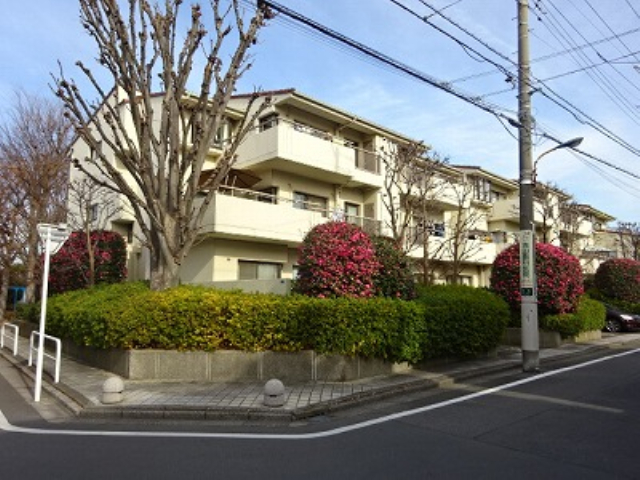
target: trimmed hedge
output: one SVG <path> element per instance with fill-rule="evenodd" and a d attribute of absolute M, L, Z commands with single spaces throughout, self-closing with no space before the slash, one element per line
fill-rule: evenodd
<path fill-rule="evenodd" d="M 540 318 L 540 329 L 559 332 L 562 338 L 574 337 L 583 332 L 598 330 L 602 330 L 605 324 L 606 312 L 605 306 L 599 301 L 583 296 L 580 300 L 577 311 L 571 314 L 546 315 Z"/>
<path fill-rule="evenodd" d="M 125 283 L 69 292 L 49 298 L 47 332 L 79 344 L 98 348 L 203 350 L 232 349 L 248 351 L 270 351 L 292 352 L 310 349 L 322 354 L 336 354 L 414 363 L 424 359 L 444 356 L 466 357 L 487 352 L 496 347 L 502 337 L 508 316 L 507 304 L 491 292 L 458 286 L 433 287 L 423 290 L 419 300 L 411 301 L 383 298 L 362 299 L 352 298 L 319 299 L 300 295 L 283 296 L 222 291 L 196 286 L 182 286 L 160 292 L 152 291 L 143 283 Z"/>
<path fill-rule="evenodd" d="M 465 286 L 448 285 L 427 287 L 420 289 L 418 300 L 430 310 L 426 318 L 426 340 L 423 347 L 424 358 L 445 357 L 469 357 L 489 352 L 500 344 L 510 317 L 508 304 L 499 296 L 489 291 Z"/>

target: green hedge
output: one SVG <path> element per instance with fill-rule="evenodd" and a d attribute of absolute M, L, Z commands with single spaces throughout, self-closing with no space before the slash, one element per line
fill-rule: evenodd
<path fill-rule="evenodd" d="M 583 332 L 597 330 L 601 330 L 605 324 L 606 310 L 604 305 L 599 301 L 583 296 L 580 300 L 576 313 L 568 314 L 548 315 L 540 318 L 540 329 L 559 332 L 562 338 L 566 338 L 576 336 Z"/>
<path fill-rule="evenodd" d="M 464 286 L 434 286 L 420 289 L 418 300 L 424 304 L 427 309 L 426 322 L 426 338 L 423 347 L 424 358 L 445 357 L 469 357 L 488 352 L 500 344 L 510 317 L 508 304 L 500 297 L 490 291 Z"/>
<path fill-rule="evenodd" d="M 197 286 L 182 286 L 161 292 L 150 291 L 143 283 L 123 283 L 64 293 L 50 298 L 48 304 L 47 332 L 79 344 L 98 348 L 203 350 L 232 349 L 247 351 L 296 351 L 311 349 L 324 354 L 338 354 L 415 363 L 426 357 L 453 356 L 464 357 L 486 352 L 497 346 L 502 336 L 508 315 L 506 303 L 491 293 L 466 287 L 434 287 L 422 291 L 419 300 L 411 301 L 383 298 L 359 299 L 348 298 L 320 299 L 299 295 L 283 296 L 222 291 Z M 34 315 L 26 308 L 25 316 Z"/>

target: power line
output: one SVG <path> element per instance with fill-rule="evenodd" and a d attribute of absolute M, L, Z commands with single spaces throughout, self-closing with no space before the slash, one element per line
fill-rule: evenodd
<path fill-rule="evenodd" d="M 586 73 L 605 95 L 615 104 L 633 121 L 637 123 L 640 117 L 636 108 L 618 89 L 616 85 L 598 70 L 587 70 Z M 588 41 L 584 36 L 568 18 L 552 3 L 551 8 L 557 13 L 553 13 L 549 10 L 544 12 L 545 18 L 544 24 L 552 35 L 562 44 L 575 45 L 575 42 L 556 16 L 562 18 L 567 25 L 581 38 L 585 41 Z M 572 54 L 577 64 L 581 66 L 587 65 L 591 63 L 587 55 L 581 50 Z M 605 59 L 596 48 L 591 46 L 592 49 L 600 59 Z M 537 8 L 541 9 L 542 2 L 538 2 Z"/>
<path fill-rule="evenodd" d="M 447 82 L 441 81 L 404 64 L 382 53 L 326 27 L 296 12 L 269 0 L 261 0 L 264 4 L 290 18 L 307 26 L 336 41 L 355 49 L 362 54 L 373 58 L 384 65 L 392 67 L 411 77 L 424 82 L 477 107 L 501 120 L 505 120 L 512 126 L 519 128 L 519 122 L 506 114 L 496 111 L 496 109 L 508 110 L 478 100 L 478 97 L 472 97 L 453 88 Z M 569 107 L 573 108 L 595 125 L 599 125 L 596 121 L 570 103 L 569 106 L 563 105 L 560 101 L 569 102 L 561 98 L 557 101 L 544 92 L 545 96 L 574 115 L 582 123 L 589 123 L 578 117 Z M 586 152 L 579 151 L 585 156 L 635 178 L 640 178 L 640 176 Z M 637 155 L 640 155 L 640 151 L 620 139 L 610 136 L 610 138 Z M 562 141 L 542 132 L 542 135 L 558 143 L 562 143 Z M 602 127 L 601 133 L 608 136 L 606 128 Z"/>
<path fill-rule="evenodd" d="M 332 39 L 350 47 L 360 52 L 413 78 L 424 82 L 436 88 L 452 95 L 485 111 L 493 115 L 501 117 L 508 121 L 515 121 L 510 117 L 496 110 L 500 110 L 514 112 L 498 105 L 483 101 L 477 97 L 472 96 L 452 87 L 449 83 L 436 78 L 407 65 L 384 54 L 372 48 L 354 40 L 315 21 L 281 5 L 269 0 L 262 0 L 260 1 L 269 7 L 309 27 L 318 31 Z"/>

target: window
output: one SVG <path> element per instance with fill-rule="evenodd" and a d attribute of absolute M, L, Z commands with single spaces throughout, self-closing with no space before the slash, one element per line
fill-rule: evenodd
<path fill-rule="evenodd" d="M 491 202 L 492 198 L 491 181 L 487 179 L 479 177 L 475 177 L 473 180 L 474 199 L 478 201 L 485 202 Z"/>
<path fill-rule="evenodd" d="M 214 136 L 212 140 L 211 146 L 219 148 L 223 147 L 230 139 L 230 127 L 229 123 L 225 121 L 218 127 Z"/>
<path fill-rule="evenodd" d="M 265 203 L 277 204 L 278 202 L 277 196 L 278 192 L 278 187 L 269 187 L 263 189 L 257 190 L 265 195 L 258 195 L 257 198 L 258 201 Z"/>
<path fill-rule="evenodd" d="M 250 261 L 238 260 L 238 280 L 266 280 L 281 279 L 282 265 L 278 263 L 274 263 Z"/>
<path fill-rule="evenodd" d="M 112 225 L 112 230 L 118 233 L 125 238 L 126 242 L 129 244 L 133 243 L 134 236 L 133 232 L 134 228 L 134 222 L 126 222 L 114 221 L 110 224 Z"/>
<path fill-rule="evenodd" d="M 90 150 L 90 159 L 93 163 L 99 159 L 100 155 L 102 152 L 102 140 L 100 140 L 96 142 L 96 147 L 91 147 Z"/>
<path fill-rule="evenodd" d="M 444 222 L 436 223 L 434 222 L 429 225 L 429 233 L 434 236 L 437 237 L 444 238 L 445 236 L 445 226 Z"/>
<path fill-rule="evenodd" d="M 259 131 L 261 132 L 277 126 L 278 124 L 278 114 L 273 113 L 265 116 L 259 119 Z"/>
<path fill-rule="evenodd" d="M 472 277 L 470 276 L 462 275 L 458 275 L 458 280 L 457 285 L 473 286 Z M 454 284 L 454 277 L 450 275 L 445 278 L 447 279 L 446 280 L 447 284 Z"/>
<path fill-rule="evenodd" d="M 90 206 L 89 218 L 90 222 L 95 222 L 98 220 L 99 212 L 99 206 L 96 202 Z"/>
<path fill-rule="evenodd" d="M 211 140 L 210 147 L 218 148 L 222 148 L 226 143 L 228 143 L 231 137 L 231 125 L 227 120 L 223 120 L 217 128 L 215 134 Z M 195 123 L 193 123 L 191 129 L 191 137 L 192 143 L 194 143 L 200 134 L 201 136 L 204 130 L 198 132 L 198 130 Z M 200 128 L 205 129 L 207 125 L 202 125 Z"/>
<path fill-rule="evenodd" d="M 299 209 L 317 211 L 321 212 L 323 216 L 327 216 L 327 205 L 328 203 L 326 198 L 305 193 L 301 192 L 294 192 L 294 196 L 293 207 Z"/>
<path fill-rule="evenodd" d="M 360 206 L 357 204 L 345 202 L 344 206 L 346 218 L 347 222 L 352 222 L 357 221 L 357 218 L 360 217 Z"/>
<path fill-rule="evenodd" d="M 372 140 L 365 143 L 364 144 L 362 149 L 358 151 L 355 157 L 356 159 L 356 168 L 367 171 L 372 173 L 379 174 L 380 170 L 379 159 L 375 151 L 375 146 Z"/>

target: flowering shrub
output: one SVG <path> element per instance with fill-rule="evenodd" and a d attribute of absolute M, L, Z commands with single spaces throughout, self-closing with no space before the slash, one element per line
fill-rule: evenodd
<path fill-rule="evenodd" d="M 606 297 L 633 303 L 640 303 L 640 262 L 630 259 L 610 259 L 601 264 L 595 274 L 595 285 Z"/>
<path fill-rule="evenodd" d="M 98 230 L 90 232 L 90 241 L 93 246 L 94 258 L 93 276 L 91 270 L 86 233 L 81 231 L 73 232 L 62 247 L 50 260 L 49 290 L 52 295 L 67 291 L 81 289 L 90 286 L 92 277 L 95 284 L 106 283 L 116 283 L 125 280 L 127 275 L 126 262 L 126 243 L 120 234 L 111 231 Z"/>
<path fill-rule="evenodd" d="M 537 243 L 535 267 L 536 271 L 538 304 L 541 314 L 553 314 L 572 313 L 576 311 L 580 297 L 584 293 L 582 272 L 579 260 L 561 248 L 548 244 Z M 491 288 L 506 300 L 513 312 L 519 309 L 521 301 L 519 278 L 520 274 L 519 245 L 514 244 L 499 254 L 494 261 L 491 276 Z"/>
<path fill-rule="evenodd" d="M 405 253 L 397 247 L 396 243 L 392 239 L 387 237 L 376 236 L 371 239 L 374 246 L 376 258 L 380 264 L 380 269 L 374 278 L 374 282 L 376 289 L 378 295 L 386 297 L 408 300 L 415 298 L 415 284 L 412 273 L 411 264 Z"/>
<path fill-rule="evenodd" d="M 344 222 L 329 222 L 315 227 L 308 232 L 299 250 L 299 275 L 294 289 L 298 292 L 310 296 L 321 297 L 371 297 L 376 293 L 374 278 L 381 266 L 375 257 L 375 252 L 369 236 L 357 226 Z"/>

